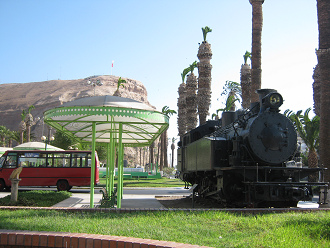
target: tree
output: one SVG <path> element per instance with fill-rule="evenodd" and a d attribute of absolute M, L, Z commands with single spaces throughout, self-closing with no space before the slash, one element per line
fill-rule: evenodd
<path fill-rule="evenodd" d="M 321 93 L 320 97 L 321 101 L 320 112 L 320 156 L 321 162 L 324 167 L 329 169 L 325 173 L 324 181 L 330 181 L 330 154 L 328 150 L 330 146 L 330 131 L 329 127 L 330 119 L 330 66 L 330 0 L 317 0 L 318 23 L 319 33 L 319 47 L 316 52 L 318 60 L 318 64 L 320 68 L 321 84 Z"/>
<path fill-rule="evenodd" d="M 311 120 L 309 117 L 309 113 L 312 108 L 308 108 L 303 115 L 301 110 L 296 113 L 288 112 L 285 113 L 291 120 L 294 124 L 299 135 L 302 139 L 306 145 L 308 149 L 308 164 L 309 168 L 314 168 L 318 167 L 318 157 L 317 150 L 319 146 L 319 136 L 320 120 L 320 116 L 314 116 Z"/>
<path fill-rule="evenodd" d="M 24 143 L 24 133 L 26 129 L 26 126 L 25 119 L 27 112 L 26 114 L 26 110 L 23 110 L 21 114 L 21 121 L 19 125 L 20 140 L 20 144 Z"/>
<path fill-rule="evenodd" d="M 252 61 L 251 86 L 251 102 L 259 102 L 259 97 L 256 90 L 261 88 L 261 71 L 262 73 L 261 66 L 261 39 L 263 23 L 263 18 L 262 5 L 264 2 L 264 0 L 248 0 L 252 6 L 252 58 L 251 63 Z"/>
<path fill-rule="evenodd" d="M 113 95 L 114 96 L 118 96 L 120 97 L 121 95 L 120 90 L 119 90 L 121 86 L 124 88 L 125 88 L 125 85 L 123 84 L 127 83 L 126 80 L 125 80 L 120 77 L 119 78 L 117 82 L 117 88 Z"/>
<path fill-rule="evenodd" d="M 318 63 L 314 69 L 313 76 L 314 83 L 313 81 L 313 95 L 314 105 L 313 110 L 316 115 L 320 116 L 321 95 L 321 84 L 320 69 Z"/>
<path fill-rule="evenodd" d="M 174 157 L 175 143 L 176 138 L 173 137 L 172 139 L 171 148 L 172 153 L 171 158 L 171 165 L 173 169 L 174 167 Z"/>
<path fill-rule="evenodd" d="M 150 166 L 153 165 L 155 165 L 154 160 L 154 150 L 155 144 L 153 141 L 149 147 L 149 152 L 150 150 L 149 155 L 150 158 L 149 161 Z M 152 167 L 151 168 L 152 170 Z"/>
<path fill-rule="evenodd" d="M 197 126 L 198 119 L 197 118 L 197 97 L 196 93 L 197 87 L 197 79 L 193 72 L 194 70 L 197 66 L 197 61 L 194 61 L 189 67 L 184 70 L 189 70 L 190 74 L 187 76 L 186 89 L 186 131 L 189 131 L 193 129 Z"/>
<path fill-rule="evenodd" d="M 31 110 L 35 108 L 32 104 L 31 106 L 29 106 L 27 115 L 25 116 L 25 120 L 24 120 L 26 124 L 27 138 L 27 142 L 30 142 L 30 136 L 31 130 L 31 126 L 34 125 L 33 120 L 34 120 L 32 114 L 31 115 Z"/>
<path fill-rule="evenodd" d="M 8 139 L 8 147 L 12 147 L 12 143 L 14 139 L 15 140 L 16 133 L 15 132 L 8 129 L 7 136 L 6 138 Z"/>
<path fill-rule="evenodd" d="M 203 39 L 206 43 L 206 38 L 208 33 L 213 31 L 212 30 L 212 29 L 207 26 L 203 28 L 202 26 L 203 37 Z"/>
<path fill-rule="evenodd" d="M 225 110 L 228 111 L 235 111 L 236 107 L 235 102 L 240 100 L 242 94 L 242 90 L 240 84 L 236 82 L 230 81 L 226 81 L 224 88 L 223 86 L 223 91 L 221 94 L 221 96 L 225 95 L 226 97 L 226 106 Z"/>
<path fill-rule="evenodd" d="M 178 108 L 177 125 L 178 123 L 178 134 L 181 138 L 186 132 L 187 125 L 187 121 L 186 98 L 186 85 L 185 82 L 184 83 L 186 75 L 189 71 L 186 69 L 185 68 L 181 74 L 182 82 L 179 87 L 178 90 L 178 95 L 179 95 L 177 104 Z"/>
<path fill-rule="evenodd" d="M 1 142 L 1 146 L 5 146 L 6 131 L 7 128 L 4 126 L 0 126 L 0 132 Z"/>
<path fill-rule="evenodd" d="M 244 60 L 244 64 L 241 67 L 241 75 L 240 80 L 241 80 L 242 100 L 242 104 L 243 108 L 249 108 L 251 103 L 251 90 L 250 92 L 251 84 L 251 69 L 249 64 L 247 64 L 247 60 L 250 59 L 251 61 L 251 53 L 247 51 L 246 52 L 243 56 Z"/>
<path fill-rule="evenodd" d="M 161 156 L 160 167 L 160 171 L 163 171 L 164 166 L 167 167 L 168 167 L 167 153 L 168 142 L 167 141 L 167 128 L 161 135 Z M 174 110 L 170 110 L 168 106 L 164 106 L 162 109 L 162 113 L 166 115 L 170 118 L 172 115 L 178 113 Z"/>
<path fill-rule="evenodd" d="M 9 129 L 8 128 L 4 126 L 0 126 L 0 132 L 1 142 L 1 146 L 7 146 L 8 144 L 8 147 L 12 147 L 12 141 L 14 138 L 14 132 Z"/>
<path fill-rule="evenodd" d="M 209 113 L 209 107 L 211 103 L 211 72 L 212 66 L 210 62 L 212 55 L 211 46 L 206 40 L 207 34 L 213 30 L 206 26 L 205 28 L 202 28 L 204 41 L 200 44 L 197 56 L 200 62 L 197 64 L 198 70 L 198 85 L 197 102 L 198 106 L 199 124 L 201 125 L 206 122 L 206 118 Z"/>

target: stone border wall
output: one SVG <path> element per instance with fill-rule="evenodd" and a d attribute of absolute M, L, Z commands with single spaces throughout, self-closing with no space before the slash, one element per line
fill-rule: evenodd
<path fill-rule="evenodd" d="M 208 247 L 164 241 L 160 241 L 147 239 L 102 235 L 92 234 L 76 233 L 54 232 L 23 231 L 21 231 L 0 229 L 0 248 L 23 248 L 27 247 L 40 248 L 53 247 L 82 248 L 168 248 L 172 247 L 179 248 L 197 248 L 201 247 L 206 248 Z"/>

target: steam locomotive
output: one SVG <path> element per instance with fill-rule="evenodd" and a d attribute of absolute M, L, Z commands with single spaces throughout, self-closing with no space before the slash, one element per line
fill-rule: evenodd
<path fill-rule="evenodd" d="M 308 176 L 320 174 L 321 168 L 309 168 L 302 165 L 300 145 L 297 141 L 297 133 L 291 120 L 279 112 L 279 108 L 283 103 L 283 97 L 274 89 L 260 89 L 256 91 L 259 96 L 259 102 L 253 103 L 249 109 L 232 112 L 223 112 L 220 120 L 211 120 L 185 134 L 178 144 L 178 165 L 179 177 L 188 184 L 195 185 L 198 196 L 205 198 L 213 198 L 227 207 L 292 207 L 297 206 L 298 201 L 311 201 L 313 196 L 313 189 L 327 186 L 326 182 L 308 182 Z"/>

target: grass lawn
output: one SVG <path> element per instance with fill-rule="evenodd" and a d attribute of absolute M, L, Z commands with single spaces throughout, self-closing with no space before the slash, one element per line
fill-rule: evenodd
<path fill-rule="evenodd" d="M 199 212 L 151 212 L 118 214 L 114 213 L 70 213 L 51 211 L 20 210 L 14 211 L 2 210 L 0 214 L 0 229 L 28 230 L 84 233 L 125 236 L 149 239 L 163 240 L 215 247 L 298 247 L 330 247 L 330 212 L 266 214 L 254 216 L 248 215 L 244 216 L 215 211 Z"/>
<path fill-rule="evenodd" d="M 185 186 L 184 182 L 179 179 L 171 179 L 164 177 L 163 177 L 159 179 L 155 179 L 149 178 L 150 179 L 145 178 L 135 179 L 128 179 L 124 178 L 123 185 L 125 187 L 183 187 Z M 106 183 L 106 179 L 104 178 L 100 178 L 100 185 L 98 186 L 102 186 L 104 187 Z M 116 180 L 115 183 L 116 185 Z"/>
<path fill-rule="evenodd" d="M 44 207 L 50 207 L 70 197 L 72 194 L 71 192 L 63 191 L 58 192 L 54 191 L 48 191 L 36 190 L 32 191 L 18 192 L 18 201 L 16 202 L 11 202 L 11 195 L 5 196 L 7 197 L 0 198 L 0 206 L 23 206 Z"/>

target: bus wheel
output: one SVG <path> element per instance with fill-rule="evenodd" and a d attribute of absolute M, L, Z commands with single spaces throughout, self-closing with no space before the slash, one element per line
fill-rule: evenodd
<path fill-rule="evenodd" d="M 70 188 L 69 184 L 67 180 L 59 180 L 57 183 L 57 190 L 60 191 L 68 191 Z"/>
<path fill-rule="evenodd" d="M 5 183 L 3 179 L 0 179 L 0 192 L 4 191 L 4 190 L 6 186 L 5 187 Z"/>

